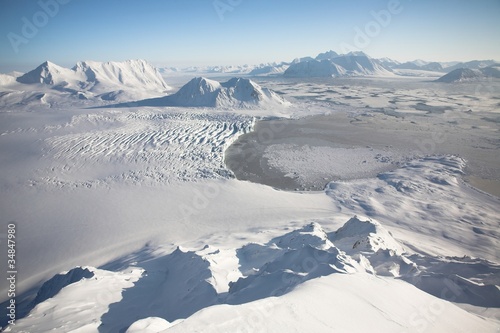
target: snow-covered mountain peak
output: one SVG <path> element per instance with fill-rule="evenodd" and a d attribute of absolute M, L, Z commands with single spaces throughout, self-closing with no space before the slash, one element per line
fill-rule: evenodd
<path fill-rule="evenodd" d="M 121 62 L 80 61 L 70 69 L 59 66 L 47 60 L 32 71 L 18 77 L 15 81 L 25 84 L 33 84 L 35 89 L 42 88 L 47 95 L 58 94 L 68 94 L 81 100 L 96 98 L 100 100 L 128 100 L 156 96 L 170 89 L 156 68 L 144 60 L 129 60 Z M 53 93 L 46 93 L 47 86 L 57 91 Z M 37 83 L 46 87 L 36 87 Z"/>
<path fill-rule="evenodd" d="M 339 229 L 333 234 L 332 239 L 333 242 L 348 253 L 355 252 L 367 252 L 374 253 L 380 250 L 388 250 L 392 251 L 396 254 L 400 254 L 405 252 L 405 250 L 401 244 L 393 238 L 392 234 L 383 227 L 382 227 L 380 223 L 371 219 L 363 219 L 356 216 L 345 223 L 344 226 Z"/>
<path fill-rule="evenodd" d="M 69 82 L 81 79 L 76 73 L 71 70 L 57 65 L 49 61 L 46 61 L 33 70 L 17 78 L 17 82 L 28 84 L 34 84 L 39 83 L 43 84 L 52 85 L 66 84 Z"/>
<path fill-rule="evenodd" d="M 484 75 L 483 74 L 480 70 L 476 69 L 461 68 L 454 70 L 438 79 L 437 82 L 453 83 L 454 82 L 464 82 L 476 80 L 482 77 Z"/>
<path fill-rule="evenodd" d="M 312 246 L 312 247 L 324 250 L 334 247 L 334 245 L 330 242 L 326 233 L 323 229 L 318 223 L 313 222 L 300 229 L 295 230 L 285 235 L 273 240 L 273 241 L 278 247 L 286 249 L 297 249 L 301 248 L 305 246 Z"/>
<path fill-rule="evenodd" d="M 469 67 L 458 68 L 450 72 L 439 78 L 436 82 L 455 83 L 475 81 L 487 78 L 492 79 L 500 79 L 500 64 L 494 63 L 486 67 L 476 68 L 467 68 Z"/>
<path fill-rule="evenodd" d="M 290 104 L 273 91 L 267 88 L 263 88 L 251 80 L 244 78 L 233 78 L 223 83 L 202 77 L 193 78 L 176 93 L 165 97 L 138 101 L 137 104 L 144 106 L 174 106 L 197 107 L 245 108 L 250 108 L 258 106 L 281 105 L 285 106 Z"/>
<path fill-rule="evenodd" d="M 177 94 L 180 96 L 186 96 L 194 97 L 198 95 L 206 95 L 214 92 L 221 88 L 221 84 L 217 81 L 209 79 L 202 77 L 196 77 L 191 80 L 180 89 Z"/>

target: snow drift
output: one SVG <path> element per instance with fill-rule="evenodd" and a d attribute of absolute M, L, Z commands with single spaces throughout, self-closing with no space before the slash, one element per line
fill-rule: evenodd
<path fill-rule="evenodd" d="M 208 322 L 220 329 L 221 311 L 225 313 L 237 311 L 238 315 L 224 324 L 232 323 L 232 331 L 242 327 L 242 319 L 255 312 L 255 306 L 262 306 L 263 302 L 269 303 L 268 311 L 275 312 L 287 305 L 273 304 L 284 298 L 295 303 L 289 310 L 304 304 L 324 307 L 333 313 L 349 308 L 364 308 L 364 316 L 377 317 L 377 327 L 390 327 L 390 331 L 397 331 L 403 326 L 409 332 L 421 332 L 421 323 L 417 322 L 415 315 L 420 299 L 458 317 L 466 327 L 477 325 L 485 331 L 493 331 L 494 325 L 438 298 L 446 298 L 442 291 L 462 297 L 452 299 L 459 302 L 489 301 L 488 306 L 498 307 L 499 292 L 493 284 L 472 281 L 488 282 L 485 272 L 498 274 L 498 267 L 479 259 L 431 257 L 427 255 L 407 253 L 398 241 L 378 221 L 354 216 L 335 232 L 327 233 L 319 223 L 313 222 L 272 239 L 265 243 L 250 243 L 238 248 L 220 248 L 207 245 L 199 250 L 186 250 L 179 247 L 170 253 L 147 247 L 140 251 L 101 268 L 78 268 L 52 279 L 43 286 L 38 295 L 43 295 L 27 317 L 17 322 L 16 329 L 38 332 L 56 329 L 68 331 L 84 328 L 89 331 L 110 332 L 161 332 L 165 330 L 196 331 L 195 327 L 205 327 L 206 319 L 198 319 L 208 313 L 216 313 Z M 371 266 L 395 268 L 402 261 L 414 269 L 403 274 L 404 279 L 435 296 L 430 295 L 390 275 L 381 274 Z M 340 317 L 322 316 L 321 322 L 325 324 L 319 331 L 329 331 L 332 325 L 353 329 L 350 313 Z M 423 323 L 436 330 L 456 330 L 454 321 L 447 321 L 447 316 L 436 316 Z M 271 323 L 286 319 L 299 326 L 301 313 L 290 315 L 281 314 L 272 318 Z M 314 301 L 304 303 L 304 288 L 315 296 Z M 329 290 L 337 290 L 329 297 L 319 297 L 318 291 L 326 292 L 322 285 Z M 401 292 L 413 301 L 400 302 Z M 348 288 L 349 293 L 339 298 L 339 292 Z M 415 258 L 422 272 L 408 258 Z M 67 307 L 67 301 L 71 299 L 71 307 Z M 399 292 L 387 292 L 396 288 Z M 96 299 L 92 303 L 89 294 Z M 449 279 L 454 273 L 457 278 Z M 391 326 L 397 320 L 399 325 Z M 390 255 L 382 251 L 392 251 Z"/>

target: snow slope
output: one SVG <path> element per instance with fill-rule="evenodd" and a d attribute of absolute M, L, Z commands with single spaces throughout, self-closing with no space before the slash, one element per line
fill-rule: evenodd
<path fill-rule="evenodd" d="M 332 51 L 320 55 L 314 60 L 303 61 L 291 64 L 289 68 L 285 71 L 284 75 L 288 77 L 330 77 L 353 76 L 375 75 L 382 76 L 393 75 L 390 69 L 383 66 L 381 62 L 371 58 L 362 52 L 350 53 L 343 55 L 336 55 Z"/>
<path fill-rule="evenodd" d="M 157 69 L 144 60 L 130 60 L 122 62 L 102 62 L 90 61 L 78 62 L 72 69 L 74 72 L 83 74 L 89 84 L 94 84 L 92 90 L 100 88 L 99 85 L 104 86 L 107 91 L 112 86 L 147 90 L 154 91 L 164 91 L 170 88 L 164 81 Z"/>
<path fill-rule="evenodd" d="M 32 95 L 45 95 L 45 100 L 37 105 L 44 104 L 51 108 L 68 103 L 68 99 L 80 105 L 95 105 L 95 102 L 118 101 L 128 101 L 140 98 L 156 96 L 163 94 L 171 88 L 164 81 L 157 69 L 143 60 L 130 60 L 122 62 L 99 62 L 91 61 L 79 62 L 71 70 L 47 61 L 28 73 L 17 77 L 17 83 L 4 79 L 1 84 L 6 91 L 4 96 L 0 96 L 0 103 L 6 107 L 17 107 L 21 105 L 36 104 L 32 102 Z M 89 103 L 88 99 L 94 101 Z"/>
<path fill-rule="evenodd" d="M 17 224 L 19 271 L 17 286 L 20 315 L 10 332 L 114 332 L 271 331 L 326 332 L 337 331 L 438 332 L 495 332 L 499 326 L 499 273 L 498 199 L 467 186 L 462 180 L 467 162 L 456 156 L 429 156 L 409 161 L 396 169 L 363 179 L 330 182 L 323 192 L 289 192 L 235 179 L 224 163 L 225 147 L 254 126 L 253 110 L 187 108 L 181 107 L 77 108 L 61 96 L 62 108 L 40 109 L 31 105 L 28 113 L 16 106 L 13 112 L 0 112 L 0 178 L 2 229 L 9 220 Z M 201 79 L 186 91 L 186 100 L 204 100 L 219 90 L 232 93 L 228 103 L 251 103 L 256 87 L 246 81 L 234 79 L 224 83 Z M 345 148 L 323 158 L 315 158 L 317 170 L 353 168 L 362 173 L 378 167 L 377 150 Z M 410 117 L 411 121 L 447 122 L 446 130 L 461 129 L 465 138 L 474 138 L 463 123 L 454 124 L 440 112 Z M 302 116 L 323 110 L 333 111 L 332 104 L 309 100 L 296 106 Z M 440 91 L 417 89 L 403 99 L 413 105 L 427 93 L 434 100 Z M 363 110 L 347 109 L 352 122 L 369 126 Z M 492 117 L 481 129 L 496 134 L 497 126 L 492 114 L 481 113 L 476 117 Z M 304 156 L 290 154 L 286 164 L 291 169 L 304 161 Z M 355 89 L 371 95 L 372 89 L 345 86 L 346 94 L 355 96 Z M 0 281 L 2 301 L 6 301 L 6 279 Z M 330 154 L 331 150 L 313 150 L 315 156 Z M 275 108 L 264 109 L 258 114 L 273 115 Z M 412 126 L 409 120 L 398 120 L 397 126 Z M 304 96 L 304 85 L 290 84 Z M 35 97 L 50 103 L 51 94 Z M 313 82 L 310 89 L 326 90 Z M 388 127 L 391 115 L 383 114 Z M 365 169 L 363 161 L 374 164 Z M 30 314 L 21 318 L 23 308 Z"/>
<path fill-rule="evenodd" d="M 448 83 L 459 82 L 464 82 L 477 80 L 483 77 L 483 73 L 479 70 L 475 69 L 460 68 L 452 71 L 448 73 L 436 80 L 436 82 L 444 82 Z"/>
<path fill-rule="evenodd" d="M 217 81 L 201 77 L 198 77 L 193 79 L 186 84 L 176 93 L 166 97 L 143 100 L 133 103 L 139 106 L 167 106 L 200 107 L 231 108 L 244 108 L 261 107 L 286 106 L 290 104 L 273 91 L 266 88 L 263 88 L 251 80 L 243 78 L 233 78 L 226 82 L 221 83 Z"/>
<path fill-rule="evenodd" d="M 378 330 L 399 332 L 402 327 L 408 332 L 469 331 L 472 327 L 483 332 L 494 332 L 496 325 L 473 315 L 444 300 L 432 296 L 400 280 L 382 276 L 387 268 L 394 270 L 404 268 L 402 262 L 411 268 L 401 274 L 417 281 L 426 280 L 431 273 L 439 280 L 441 271 L 431 264 L 440 259 L 422 256 L 418 265 L 432 266 L 421 277 L 416 265 L 404 256 L 405 250 L 379 222 L 353 217 L 334 233 L 327 234 L 319 223 L 314 222 L 271 239 L 265 243 L 249 243 L 237 248 L 223 248 L 206 245 L 197 251 L 178 248 L 169 254 L 160 249 L 146 248 L 130 257 L 124 258 L 101 269 L 91 268 L 77 268 L 47 282 L 41 290 L 59 290 L 51 299 L 37 298 L 29 317 L 19 320 L 15 328 L 32 332 L 56 330 L 67 332 L 77 329 L 93 332 L 135 332 L 141 328 L 156 332 L 212 331 L 237 331 L 243 329 L 273 331 L 284 324 L 288 331 L 299 332 L 306 328 L 318 332 L 328 332 L 334 327 L 339 331 L 360 331 L 372 325 Z M 452 295 L 459 286 L 450 280 L 449 284 L 442 289 Z M 361 321 L 351 321 L 352 312 L 361 312 L 368 317 Z M 491 290 L 484 298 L 493 301 L 498 298 L 499 291 Z M 462 262 L 455 260 L 455 271 L 461 272 Z M 336 248 L 337 243 L 346 249 L 348 253 Z M 257 316 L 261 320 L 249 320 Z"/>
<path fill-rule="evenodd" d="M 18 82 L 26 84 L 35 84 L 39 83 L 54 86 L 59 86 L 63 87 L 65 86 L 76 87 L 81 84 L 82 85 L 86 84 L 87 79 L 83 73 L 78 73 L 70 69 L 64 68 L 49 61 L 46 61 L 33 70 L 17 78 Z"/>
<path fill-rule="evenodd" d="M 39 83 L 57 87 L 77 90 L 99 92 L 116 90 L 128 88 L 163 91 L 169 89 L 158 71 L 151 65 L 143 60 L 130 60 L 122 62 L 104 62 L 89 61 L 79 62 L 71 69 L 61 67 L 48 61 L 43 63 L 35 69 L 17 78 L 18 82 L 26 84 L 34 84 Z"/>
<path fill-rule="evenodd" d="M 476 81 L 487 78 L 492 79 L 496 79 L 500 78 L 500 64 L 494 64 L 487 67 L 479 68 L 480 69 L 459 68 L 454 70 L 436 80 L 436 82 L 443 82 L 448 83 Z"/>
<path fill-rule="evenodd" d="M 484 332 L 495 332 L 496 326 L 472 315 L 450 304 L 431 297 L 404 283 L 364 274 L 348 275 L 337 274 L 306 282 L 293 292 L 278 298 L 269 298 L 238 306 L 219 305 L 202 310 L 186 320 L 166 330 L 160 332 L 166 333 L 194 331 L 200 327 L 206 332 L 322 332 L 366 332 L 371 331 L 392 332 L 466 332 L 477 330 Z M 400 300 L 402 294 L 405 300 L 412 299 L 411 303 Z"/>

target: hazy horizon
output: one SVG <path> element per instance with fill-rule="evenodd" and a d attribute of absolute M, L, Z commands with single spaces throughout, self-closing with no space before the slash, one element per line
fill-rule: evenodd
<path fill-rule="evenodd" d="M 255 64 L 288 61 L 298 57 L 311 56 L 330 50 L 340 53 L 355 50 L 363 51 L 374 58 L 386 57 L 402 62 L 419 59 L 440 62 L 500 59 L 500 44 L 493 43 L 500 28 L 500 1 L 492 0 L 477 2 L 444 0 L 439 2 L 402 0 L 376 1 L 316 1 L 313 5 L 300 1 L 274 1 L 270 3 L 263 1 L 225 0 L 151 1 L 147 3 L 136 3 L 131 1 L 81 2 L 66 0 L 15 1 L 7 0 L 1 2 L 0 23 L 0 72 L 27 71 L 48 60 L 67 68 L 82 60 L 119 61 L 130 59 L 144 59 L 159 67 L 175 67 Z"/>

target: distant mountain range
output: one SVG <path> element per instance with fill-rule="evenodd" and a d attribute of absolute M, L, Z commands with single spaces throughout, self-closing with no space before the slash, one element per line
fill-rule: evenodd
<path fill-rule="evenodd" d="M 371 58 L 363 52 L 354 52 L 344 55 L 339 55 L 333 51 L 329 51 L 318 55 L 315 59 L 296 62 L 291 64 L 283 75 L 287 77 L 328 77 L 359 76 L 372 75 L 383 76 L 394 75 L 391 69 L 384 66 L 380 61 Z"/>
<path fill-rule="evenodd" d="M 438 82 L 450 83 L 475 81 L 487 78 L 500 78 L 500 65 L 491 60 L 478 60 L 461 63 L 442 63 L 419 60 L 403 63 L 387 58 L 375 59 L 362 52 L 352 52 L 342 55 L 331 50 L 312 57 L 297 58 L 290 62 L 237 66 L 192 67 L 183 69 L 169 68 L 158 69 L 143 60 L 130 60 L 122 62 L 105 62 L 87 61 L 79 62 L 71 69 L 62 67 L 47 61 L 27 73 L 0 74 L 0 106 L 40 104 L 53 105 L 62 100 L 57 95 L 71 96 L 77 100 L 83 101 L 87 100 L 107 102 L 116 102 L 139 101 L 139 103 L 155 103 L 167 106 L 244 107 L 267 104 L 282 105 L 286 103 L 280 96 L 248 79 L 236 78 L 223 83 L 202 77 L 197 77 L 184 86 L 175 94 L 167 97 L 167 91 L 171 89 L 162 78 L 176 75 L 203 76 L 218 75 L 222 77 L 233 76 L 280 76 L 292 78 L 331 77 L 353 77 L 366 76 L 385 77 L 403 75 L 430 77 L 436 77 Z M 30 85 L 29 90 L 18 85 Z"/>
<path fill-rule="evenodd" d="M 495 64 L 495 60 L 477 60 L 466 62 L 431 62 L 418 59 L 416 60 L 402 63 L 389 58 L 374 59 L 363 52 L 351 52 L 347 54 L 340 54 L 331 50 L 319 54 L 315 57 L 308 56 L 296 58 L 290 62 L 271 63 L 258 65 L 228 66 L 214 66 L 179 68 L 160 68 L 160 72 L 166 76 L 171 75 L 193 73 L 204 75 L 220 74 L 221 76 L 232 75 L 265 76 L 306 77 L 333 77 L 356 76 L 378 76 L 407 75 L 433 76 L 437 77 L 461 68 L 474 69 L 481 69 Z"/>

